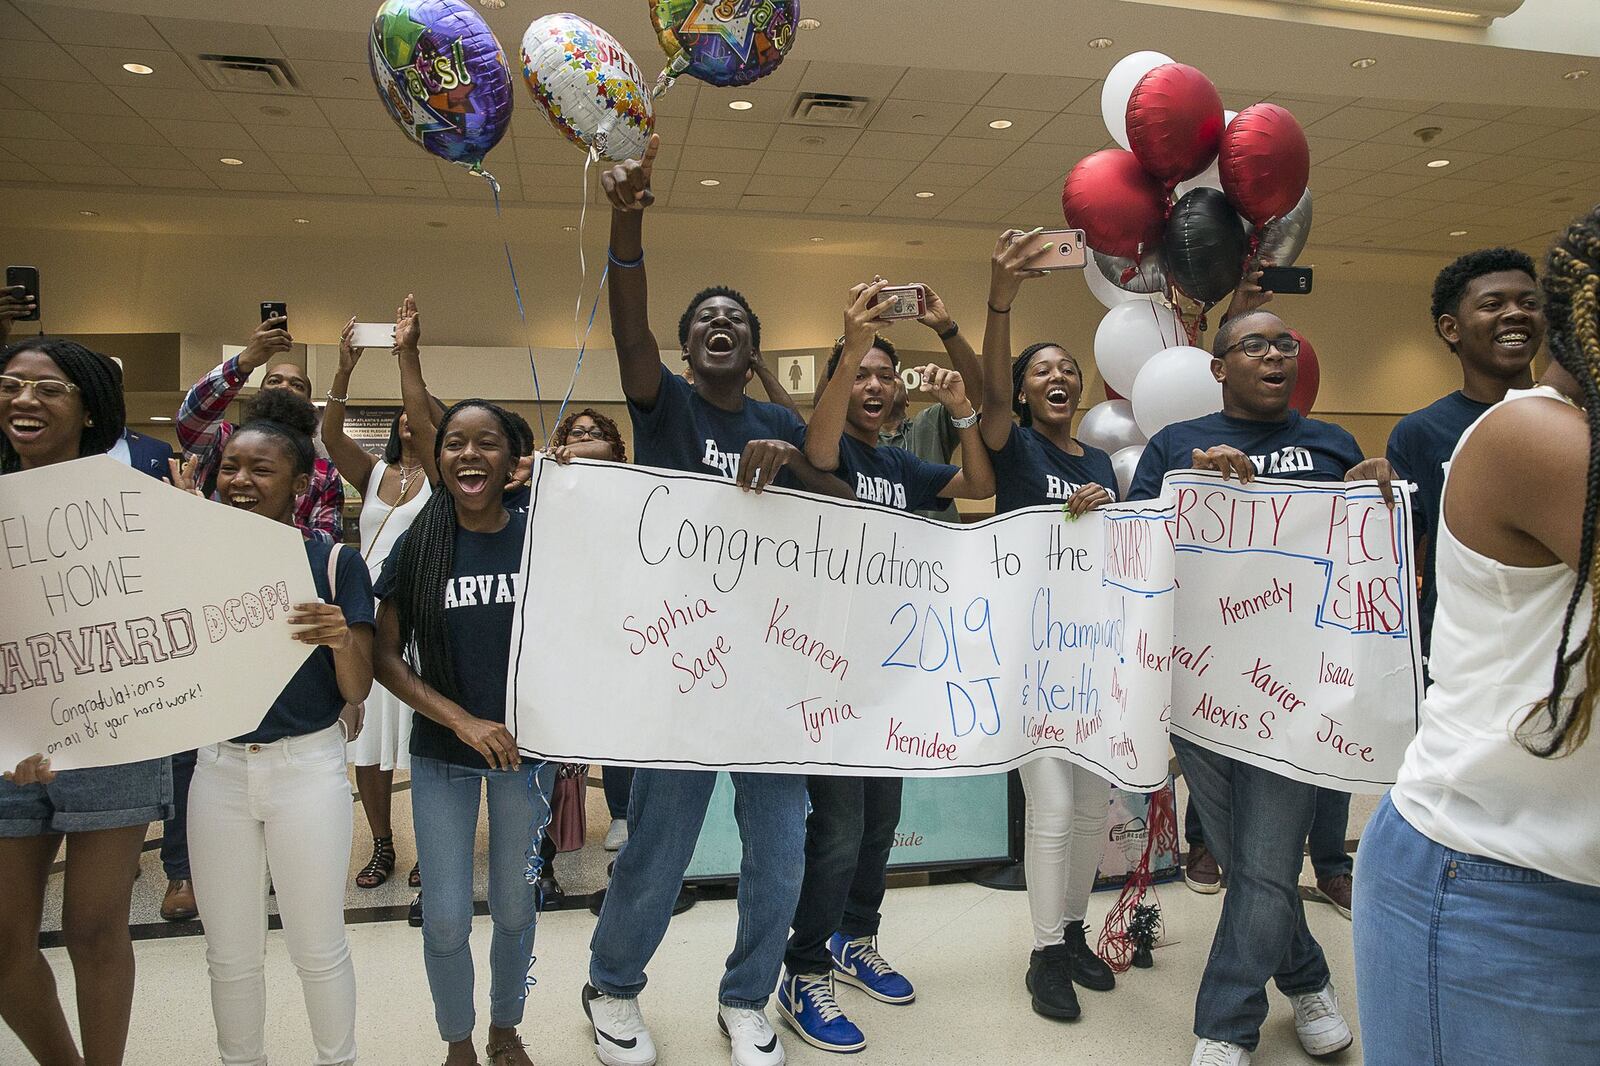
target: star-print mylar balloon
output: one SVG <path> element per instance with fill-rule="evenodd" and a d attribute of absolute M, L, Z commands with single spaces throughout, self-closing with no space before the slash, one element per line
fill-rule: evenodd
<path fill-rule="evenodd" d="M 564 13 L 541 17 L 528 26 L 521 46 L 523 77 L 533 97 L 552 125 L 572 142 L 612 161 L 641 157 L 654 126 L 653 102 L 641 73 L 625 49 L 605 30 L 574 14 Z"/>
<path fill-rule="evenodd" d="M 651 0 L 651 18 L 670 64 L 663 76 L 665 80 L 686 73 L 715 86 L 743 85 L 769 74 L 779 65 L 794 43 L 799 21 L 799 0 Z"/>

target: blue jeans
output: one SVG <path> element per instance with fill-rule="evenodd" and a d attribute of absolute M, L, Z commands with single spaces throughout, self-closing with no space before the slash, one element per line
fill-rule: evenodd
<path fill-rule="evenodd" d="M 491 1024 L 508 1029 L 522 1022 L 537 913 L 535 889 L 526 878 L 528 849 L 536 848 L 549 816 L 548 798 L 556 776 L 554 764 L 525 762 L 518 771 L 495 771 L 473 768 L 413 755 L 411 792 L 418 859 L 427 893 L 422 936 L 425 965 L 440 1036 L 447 1042 L 471 1039 L 474 1028 L 474 969 L 469 943 L 473 910 L 473 865 L 481 793 L 487 788 L 489 832 L 488 905 L 493 924 L 490 954 L 490 988 Z"/>
<path fill-rule="evenodd" d="M 903 779 L 821 775 L 808 778 L 811 811 L 806 824 L 804 878 L 784 961 L 790 974 L 825 975 L 833 969 L 827 941 L 838 931 L 851 940 L 878 934 L 886 885 L 886 871 L 901 813 Z"/>
<path fill-rule="evenodd" d="M 1415 830 L 1385 798 L 1363 834 L 1355 886 L 1354 938 L 1360 1018 L 1367 1066 L 1472 1066 L 1491 1063 L 1563 1064 L 1600 1063 L 1600 888 L 1563 881 L 1536 871 L 1445 848 Z"/>
<path fill-rule="evenodd" d="M 197 750 L 175 753 L 171 758 L 174 808 L 172 817 L 164 821 L 160 856 L 168 880 L 187 880 L 191 878 L 187 833 L 188 813 L 188 793 L 196 766 Z"/>
<path fill-rule="evenodd" d="M 1232 1042 L 1254 1051 L 1268 1008 L 1265 984 L 1271 977 L 1284 994 L 1293 996 L 1321 990 L 1331 980 L 1324 955 L 1308 929 L 1298 888 L 1305 844 L 1315 811 L 1317 789 L 1206 749 L 1175 736 L 1171 739 L 1203 822 L 1206 844 L 1228 875 L 1229 886 L 1196 1003 L 1195 1034 L 1202 1038 Z"/>
<path fill-rule="evenodd" d="M 646 985 L 645 968 L 664 936 L 684 874 L 693 854 L 715 782 L 714 772 L 642 768 L 635 771 L 629 807 L 629 839 L 618 856 L 591 946 L 590 983 L 602 993 L 621 998 L 635 998 Z M 738 895 L 737 937 L 719 991 L 719 1003 L 732 1008 L 762 1009 L 778 983 L 788 931 L 799 897 L 804 864 L 806 781 L 804 776 L 734 772 L 735 816 L 743 846 Z"/>
<path fill-rule="evenodd" d="M 617 766 L 605 766 L 602 771 L 602 780 L 603 792 L 611 819 L 625 819 L 628 813 L 629 801 L 634 772 L 633 767 Z"/>
<path fill-rule="evenodd" d="M 1353 862 L 1345 848 L 1349 820 L 1350 794 L 1318 787 L 1315 812 L 1309 834 L 1309 852 L 1317 878 L 1352 874 Z M 1185 841 L 1191 847 L 1203 844 L 1203 827 L 1192 796 L 1186 807 L 1184 822 Z"/>

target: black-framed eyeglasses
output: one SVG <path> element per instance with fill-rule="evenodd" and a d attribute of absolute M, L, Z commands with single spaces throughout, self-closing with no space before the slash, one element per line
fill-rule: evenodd
<path fill-rule="evenodd" d="M 45 400 L 60 400 L 79 390 L 78 385 L 56 379 L 25 379 L 9 375 L 0 375 L 0 398 L 12 399 L 18 397 L 25 391 L 31 388 L 37 398 Z"/>
<path fill-rule="evenodd" d="M 1256 334 L 1248 335 L 1226 349 L 1223 354 L 1238 350 L 1250 359 L 1261 359 L 1274 349 L 1284 359 L 1296 359 L 1300 350 L 1300 342 L 1292 335 L 1286 333 L 1270 339 L 1264 336 Z"/>
<path fill-rule="evenodd" d="M 591 427 L 572 426 L 568 431 L 567 435 L 569 440 L 580 437 L 585 437 L 591 439 L 605 439 L 604 431 L 599 426 Z"/>

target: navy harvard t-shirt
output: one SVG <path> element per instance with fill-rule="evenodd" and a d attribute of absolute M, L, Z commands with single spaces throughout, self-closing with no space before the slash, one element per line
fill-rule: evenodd
<path fill-rule="evenodd" d="M 292 736 L 306 735 L 330 727 L 338 720 L 345 703 L 339 689 L 332 650 L 318 646 L 291 678 L 256 729 L 233 740 L 237 743 L 268 743 Z M 328 587 L 328 559 L 334 545 L 329 541 L 306 540 L 305 549 L 319 599 L 340 605 L 348 627 L 375 624 L 374 594 L 368 570 L 358 551 L 342 548 L 336 566 L 337 598 Z"/>
<path fill-rule="evenodd" d="M 740 411 L 725 411 L 704 401 L 689 383 L 662 366 L 659 391 L 654 406 L 646 411 L 630 400 L 628 406 L 635 432 L 635 462 L 640 465 L 707 474 L 733 480 L 737 477 L 739 462 L 745 446 L 753 440 L 780 439 L 803 449 L 806 425 L 789 409 L 745 397 Z M 802 487 L 792 473 L 784 468 L 773 483 L 795 489 Z"/>
<path fill-rule="evenodd" d="M 1274 422 L 1248 420 L 1217 413 L 1175 424 L 1159 431 L 1144 449 L 1128 494 L 1130 500 L 1152 499 L 1160 494 L 1163 475 L 1168 471 L 1193 469 L 1193 450 L 1204 451 L 1221 444 L 1234 447 L 1248 456 L 1258 476 L 1317 481 L 1342 481 L 1349 470 L 1364 461 L 1361 449 L 1351 434 L 1341 427 L 1305 417 L 1291 410 L 1285 420 Z"/>
<path fill-rule="evenodd" d="M 496 533 L 483 533 L 457 528 L 454 543 L 454 561 L 445 591 L 445 614 L 461 706 L 477 718 L 504 724 L 506 720 L 506 686 L 510 663 L 510 638 L 517 606 L 521 556 L 527 521 L 527 511 L 508 510 L 508 524 Z M 461 741 L 451 730 L 418 712 L 413 717 L 410 754 L 485 770 L 488 764 L 477 751 Z M 391 550 L 376 588 L 380 598 L 387 599 L 394 591 L 403 540 L 412 533 L 408 530 Z"/>
<path fill-rule="evenodd" d="M 960 471 L 953 465 L 929 462 L 903 449 L 888 445 L 870 446 L 846 434 L 840 440 L 840 464 L 837 472 L 854 492 L 857 500 L 878 504 L 900 511 L 921 511 L 938 509 L 944 503 L 939 494 Z"/>
<path fill-rule="evenodd" d="M 1422 589 L 1419 618 L 1423 656 L 1427 658 L 1431 644 L 1431 629 L 1437 601 L 1435 578 L 1435 533 L 1438 527 L 1444 480 L 1444 464 L 1448 462 L 1465 431 L 1493 406 L 1470 399 L 1457 391 L 1400 420 L 1389 438 L 1386 455 L 1399 477 L 1416 483 L 1417 491 L 1413 497 L 1413 526 L 1417 539 L 1426 539 L 1426 549 L 1422 564 Z"/>
<path fill-rule="evenodd" d="M 1027 507 L 1067 501 L 1084 484 L 1099 484 L 1116 500 L 1117 481 L 1109 455 L 1100 449 L 1080 443 L 1085 455 L 1075 456 L 1063 451 L 1035 429 L 1013 424 L 1004 446 L 990 453 L 996 480 L 996 513 L 1005 513 Z"/>

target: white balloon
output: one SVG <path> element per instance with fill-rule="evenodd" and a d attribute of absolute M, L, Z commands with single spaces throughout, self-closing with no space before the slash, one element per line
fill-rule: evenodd
<path fill-rule="evenodd" d="M 1109 310 L 1097 328 L 1094 344 L 1096 364 L 1102 377 L 1111 388 L 1123 396 L 1130 396 L 1135 381 L 1146 362 L 1158 353 L 1184 340 L 1184 334 L 1174 313 L 1165 306 L 1149 301 L 1135 301 L 1122 304 Z"/>
<path fill-rule="evenodd" d="M 1147 439 L 1139 429 L 1133 415 L 1132 403 L 1124 398 L 1104 401 L 1090 408 L 1084 415 L 1077 432 L 1077 437 L 1082 442 L 1112 454 L 1131 445 L 1143 445 Z"/>
<path fill-rule="evenodd" d="M 1148 360 L 1140 371 L 1130 393 L 1136 421 L 1141 431 L 1150 438 L 1167 426 L 1222 410 L 1222 388 L 1211 372 L 1212 355 L 1203 349 L 1182 345 L 1166 349 Z"/>
<path fill-rule="evenodd" d="M 1179 200 L 1189 192 L 1197 188 L 1212 188 L 1221 191 L 1222 187 L 1220 179 L 1219 160 L 1215 158 L 1208 168 L 1199 175 L 1187 181 L 1179 183 L 1176 188 L 1176 195 Z M 1237 116 L 1237 112 L 1229 110 L 1224 110 L 1225 127 Z"/>
<path fill-rule="evenodd" d="M 1131 95 L 1140 80 L 1153 68 L 1174 62 L 1170 57 L 1155 51 L 1140 51 L 1129 55 L 1120 60 L 1107 75 L 1102 90 L 1102 113 L 1106 126 L 1112 137 L 1123 149 L 1131 149 L 1126 127 L 1126 112 Z"/>
<path fill-rule="evenodd" d="M 1138 294 L 1127 291 L 1118 286 L 1101 271 L 1094 256 L 1091 254 L 1083 272 L 1088 287 L 1097 300 L 1108 309 L 1134 301 L 1150 301 L 1154 299 L 1154 294 Z"/>
<path fill-rule="evenodd" d="M 1145 449 L 1144 443 L 1123 447 L 1111 455 L 1111 463 L 1116 476 L 1119 500 L 1126 500 L 1140 459 Z"/>

